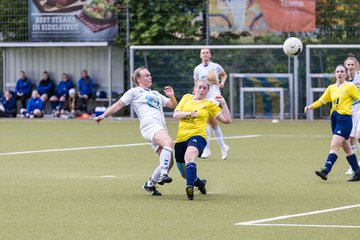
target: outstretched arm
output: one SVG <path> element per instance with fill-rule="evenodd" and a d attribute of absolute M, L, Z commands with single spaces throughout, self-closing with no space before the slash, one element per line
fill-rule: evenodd
<path fill-rule="evenodd" d="M 308 111 L 309 113 L 309 110 L 317 108 L 323 105 L 324 103 L 322 101 L 318 100 L 316 101 L 310 105 L 306 106 L 305 106 L 304 111 L 305 115 Z"/>
<path fill-rule="evenodd" d="M 110 107 L 102 114 L 99 116 L 93 119 L 99 124 L 104 118 L 105 118 L 110 115 L 115 113 L 122 109 L 125 105 L 121 100 L 119 100 Z"/>

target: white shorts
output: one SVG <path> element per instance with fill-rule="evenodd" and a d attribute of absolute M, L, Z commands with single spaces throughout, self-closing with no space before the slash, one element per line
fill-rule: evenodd
<path fill-rule="evenodd" d="M 356 136 L 356 132 L 359 131 L 360 131 L 360 113 L 359 111 L 355 113 L 352 113 L 352 131 L 351 129 L 350 137 L 354 137 Z"/>
<path fill-rule="evenodd" d="M 153 138 L 155 134 L 161 130 L 165 130 L 167 133 L 167 129 L 166 127 L 163 123 L 155 121 L 154 122 L 150 122 L 142 125 L 140 129 L 141 133 L 141 134 L 145 140 L 149 141 L 151 144 L 151 146 L 155 152 L 157 151 L 160 146 L 159 146 L 153 142 Z"/>
<path fill-rule="evenodd" d="M 220 105 L 220 102 L 215 99 L 216 96 L 221 95 L 221 92 L 219 86 L 214 84 L 211 84 L 209 88 L 208 94 L 206 95 L 206 99 L 207 99 L 211 101 L 217 105 Z"/>

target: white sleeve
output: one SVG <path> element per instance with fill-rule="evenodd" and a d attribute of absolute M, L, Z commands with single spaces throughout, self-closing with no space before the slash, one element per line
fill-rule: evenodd
<path fill-rule="evenodd" d="M 131 103 L 133 100 L 135 96 L 135 89 L 133 88 L 131 89 L 130 89 L 126 92 L 125 93 L 120 99 L 125 105 L 126 106 L 130 104 L 131 104 Z"/>
<path fill-rule="evenodd" d="M 160 100 L 163 108 L 164 107 L 165 107 L 168 102 L 170 99 L 169 98 L 164 96 L 165 95 L 160 94 Z"/>
<path fill-rule="evenodd" d="M 197 67 L 195 67 L 193 75 L 193 79 L 196 80 L 200 79 L 199 78 L 199 73 L 197 72 L 199 72 Z"/>
<path fill-rule="evenodd" d="M 224 72 L 224 70 L 222 66 L 218 64 L 216 64 L 216 71 L 219 75 L 220 74 Z"/>

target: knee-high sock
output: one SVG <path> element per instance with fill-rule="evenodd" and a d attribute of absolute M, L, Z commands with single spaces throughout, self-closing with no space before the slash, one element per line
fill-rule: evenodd
<path fill-rule="evenodd" d="M 351 145 L 352 151 L 355 155 L 356 153 L 357 145 Z"/>
<path fill-rule="evenodd" d="M 187 186 L 194 186 L 195 181 L 197 178 L 197 167 L 195 162 L 191 162 L 186 164 L 186 182 Z"/>
<path fill-rule="evenodd" d="M 225 147 L 225 143 L 224 141 L 222 132 L 220 126 L 215 126 L 217 127 L 213 128 L 213 132 L 218 143 L 221 148 L 224 148 Z"/>
<path fill-rule="evenodd" d="M 332 167 L 335 163 L 338 157 L 335 153 L 330 153 L 328 156 L 327 160 L 326 160 L 324 169 L 328 174 L 331 171 Z"/>
<path fill-rule="evenodd" d="M 208 123 L 206 127 L 206 133 L 207 137 L 206 141 L 207 139 L 207 143 L 206 147 L 209 148 L 210 148 L 210 144 L 211 134 L 211 129 Z"/>
<path fill-rule="evenodd" d="M 160 158 L 161 174 L 168 174 L 169 167 L 172 156 L 172 148 L 168 147 L 163 147 L 163 148 L 160 154 Z"/>
<path fill-rule="evenodd" d="M 150 179 L 148 180 L 147 185 L 147 186 L 151 187 L 155 185 L 156 185 L 156 184 L 158 181 L 160 177 L 161 173 L 161 166 L 158 166 L 154 171 Z"/>
<path fill-rule="evenodd" d="M 349 164 L 354 172 L 354 173 L 358 174 L 360 173 L 360 169 L 358 164 L 356 155 L 354 154 L 351 155 L 346 157 L 347 160 Z"/>

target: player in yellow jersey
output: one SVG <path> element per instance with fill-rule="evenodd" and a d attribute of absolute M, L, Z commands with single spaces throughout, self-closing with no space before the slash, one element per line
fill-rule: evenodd
<path fill-rule="evenodd" d="M 360 170 L 355 153 L 352 150 L 349 138 L 352 127 L 351 109 L 353 100 L 360 101 L 360 93 L 355 85 L 346 81 L 347 75 L 347 68 L 343 65 L 338 65 L 335 71 L 336 83 L 329 86 L 320 98 L 320 99 L 303 109 L 306 114 L 309 110 L 317 108 L 329 102 L 332 102 L 331 115 L 331 126 L 333 135 L 329 154 L 325 163 L 324 168 L 319 171 L 315 171 L 316 175 L 325 180 L 327 180 L 327 176 L 338 157 L 338 153 L 341 146 L 346 154 L 346 158 L 349 164 L 355 173 L 349 181 L 360 181 Z"/>
<path fill-rule="evenodd" d="M 179 124 L 175 147 L 175 156 L 178 168 L 183 177 L 186 178 L 186 193 L 189 200 L 193 200 L 194 196 L 194 186 L 198 187 L 202 194 L 206 194 L 206 187 L 205 189 L 206 179 L 201 180 L 197 175 L 196 157 L 200 157 L 206 145 L 206 126 L 210 116 L 224 123 L 231 123 L 231 115 L 225 100 L 221 95 L 216 96 L 216 100 L 220 102 L 221 108 L 209 100 L 205 99 L 209 89 L 209 84 L 206 80 L 197 82 L 194 92 L 194 95 L 189 94 L 185 94 L 175 109 L 173 116 L 179 120 Z"/>

